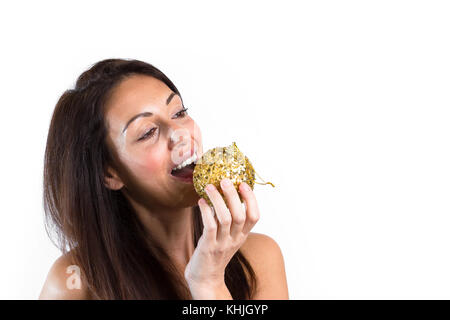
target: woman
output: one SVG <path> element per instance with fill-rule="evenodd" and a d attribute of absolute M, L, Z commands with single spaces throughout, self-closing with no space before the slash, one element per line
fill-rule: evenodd
<path fill-rule="evenodd" d="M 201 134 L 193 119 L 188 115 L 180 94 L 174 84 L 160 71 L 152 65 L 136 60 L 108 59 L 97 63 L 79 77 L 74 89 L 65 91 L 57 103 L 50 125 L 45 155 L 44 180 L 44 205 L 49 236 L 53 231 L 62 254 L 51 267 L 39 299 L 289 299 L 283 259 L 279 246 L 271 237 L 249 232 L 260 217 L 254 193 L 244 182 L 238 187 L 246 207 L 241 204 L 237 191 L 224 180 L 220 182 L 225 198 L 214 188 L 206 192 L 214 204 L 213 209 L 196 194 L 192 182 L 192 165 L 174 170 L 187 159 L 196 160 L 203 152 Z"/>

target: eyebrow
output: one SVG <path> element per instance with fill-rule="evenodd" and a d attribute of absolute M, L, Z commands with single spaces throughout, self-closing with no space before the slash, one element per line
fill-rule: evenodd
<path fill-rule="evenodd" d="M 153 115 L 153 113 L 149 112 L 143 112 L 138 114 L 137 114 L 130 119 L 129 119 L 124 128 L 122 132 L 123 133 L 124 133 L 130 124 L 135 120 L 141 117 L 148 117 Z M 171 101 L 174 96 L 179 94 L 172 92 L 169 96 L 166 101 L 166 105 L 168 105 Z"/>

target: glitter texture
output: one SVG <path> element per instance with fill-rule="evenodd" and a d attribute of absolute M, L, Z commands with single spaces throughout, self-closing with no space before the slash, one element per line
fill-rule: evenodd
<path fill-rule="evenodd" d="M 205 199 L 210 206 L 214 206 L 204 190 L 207 184 L 213 184 L 222 196 L 225 197 L 220 186 L 220 181 L 225 178 L 230 179 L 235 188 L 238 192 L 239 197 L 242 203 L 243 201 L 238 188 L 241 182 L 246 182 L 250 187 L 253 190 L 255 182 L 255 171 L 250 161 L 238 148 L 234 141 L 231 146 L 223 147 L 219 147 L 208 150 L 196 163 L 193 173 L 193 181 L 194 187 L 199 196 Z M 268 183 L 275 187 L 269 181 Z"/>

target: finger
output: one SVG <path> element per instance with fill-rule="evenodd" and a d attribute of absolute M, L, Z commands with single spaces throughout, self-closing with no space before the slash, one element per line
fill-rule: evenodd
<path fill-rule="evenodd" d="M 217 241 L 221 241 L 228 237 L 230 232 L 230 226 L 232 221 L 231 215 L 221 195 L 214 185 L 210 184 L 205 188 L 205 190 L 214 207 L 215 212 L 217 218 L 219 222 L 217 232 Z"/>
<path fill-rule="evenodd" d="M 211 208 L 208 204 L 205 199 L 201 198 L 198 202 L 199 207 L 201 212 L 204 229 L 203 230 L 203 235 L 207 241 L 215 241 L 217 236 L 217 225 Z"/>
<path fill-rule="evenodd" d="M 233 184 L 230 179 L 225 178 L 221 182 L 221 188 L 225 196 L 225 199 L 232 216 L 232 221 L 230 229 L 230 235 L 234 238 L 242 231 L 245 221 L 246 215 L 241 202 L 238 194 Z"/>
<path fill-rule="evenodd" d="M 255 195 L 249 186 L 243 181 L 239 186 L 239 191 L 242 196 L 244 200 L 246 209 L 246 219 L 242 231 L 244 234 L 248 234 L 253 227 L 259 219 L 260 215 L 258 206 Z"/>

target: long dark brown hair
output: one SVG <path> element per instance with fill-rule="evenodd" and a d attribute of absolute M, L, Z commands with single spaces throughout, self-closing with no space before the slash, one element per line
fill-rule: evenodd
<path fill-rule="evenodd" d="M 114 160 L 105 140 L 107 132 L 104 116 L 104 107 L 114 88 L 127 77 L 138 74 L 150 76 L 162 81 L 174 92 L 181 96 L 176 87 L 168 77 L 152 65 L 138 60 L 116 59 L 106 59 L 95 64 L 79 76 L 74 89 L 66 90 L 58 100 L 50 124 L 45 153 L 44 174 L 44 203 L 46 232 L 63 254 L 69 254 L 72 262 L 80 267 L 82 281 L 93 299 L 192 299 L 186 283 L 177 272 L 169 256 L 147 235 L 134 210 L 121 191 L 114 191 L 106 187 L 104 179 L 108 165 L 114 167 Z M 251 299 L 256 287 L 255 273 L 248 261 L 238 250 L 225 269 L 225 283 L 234 299 Z M 204 229 L 200 211 L 198 206 L 193 206 L 194 233 L 193 240 L 195 247 Z"/>

